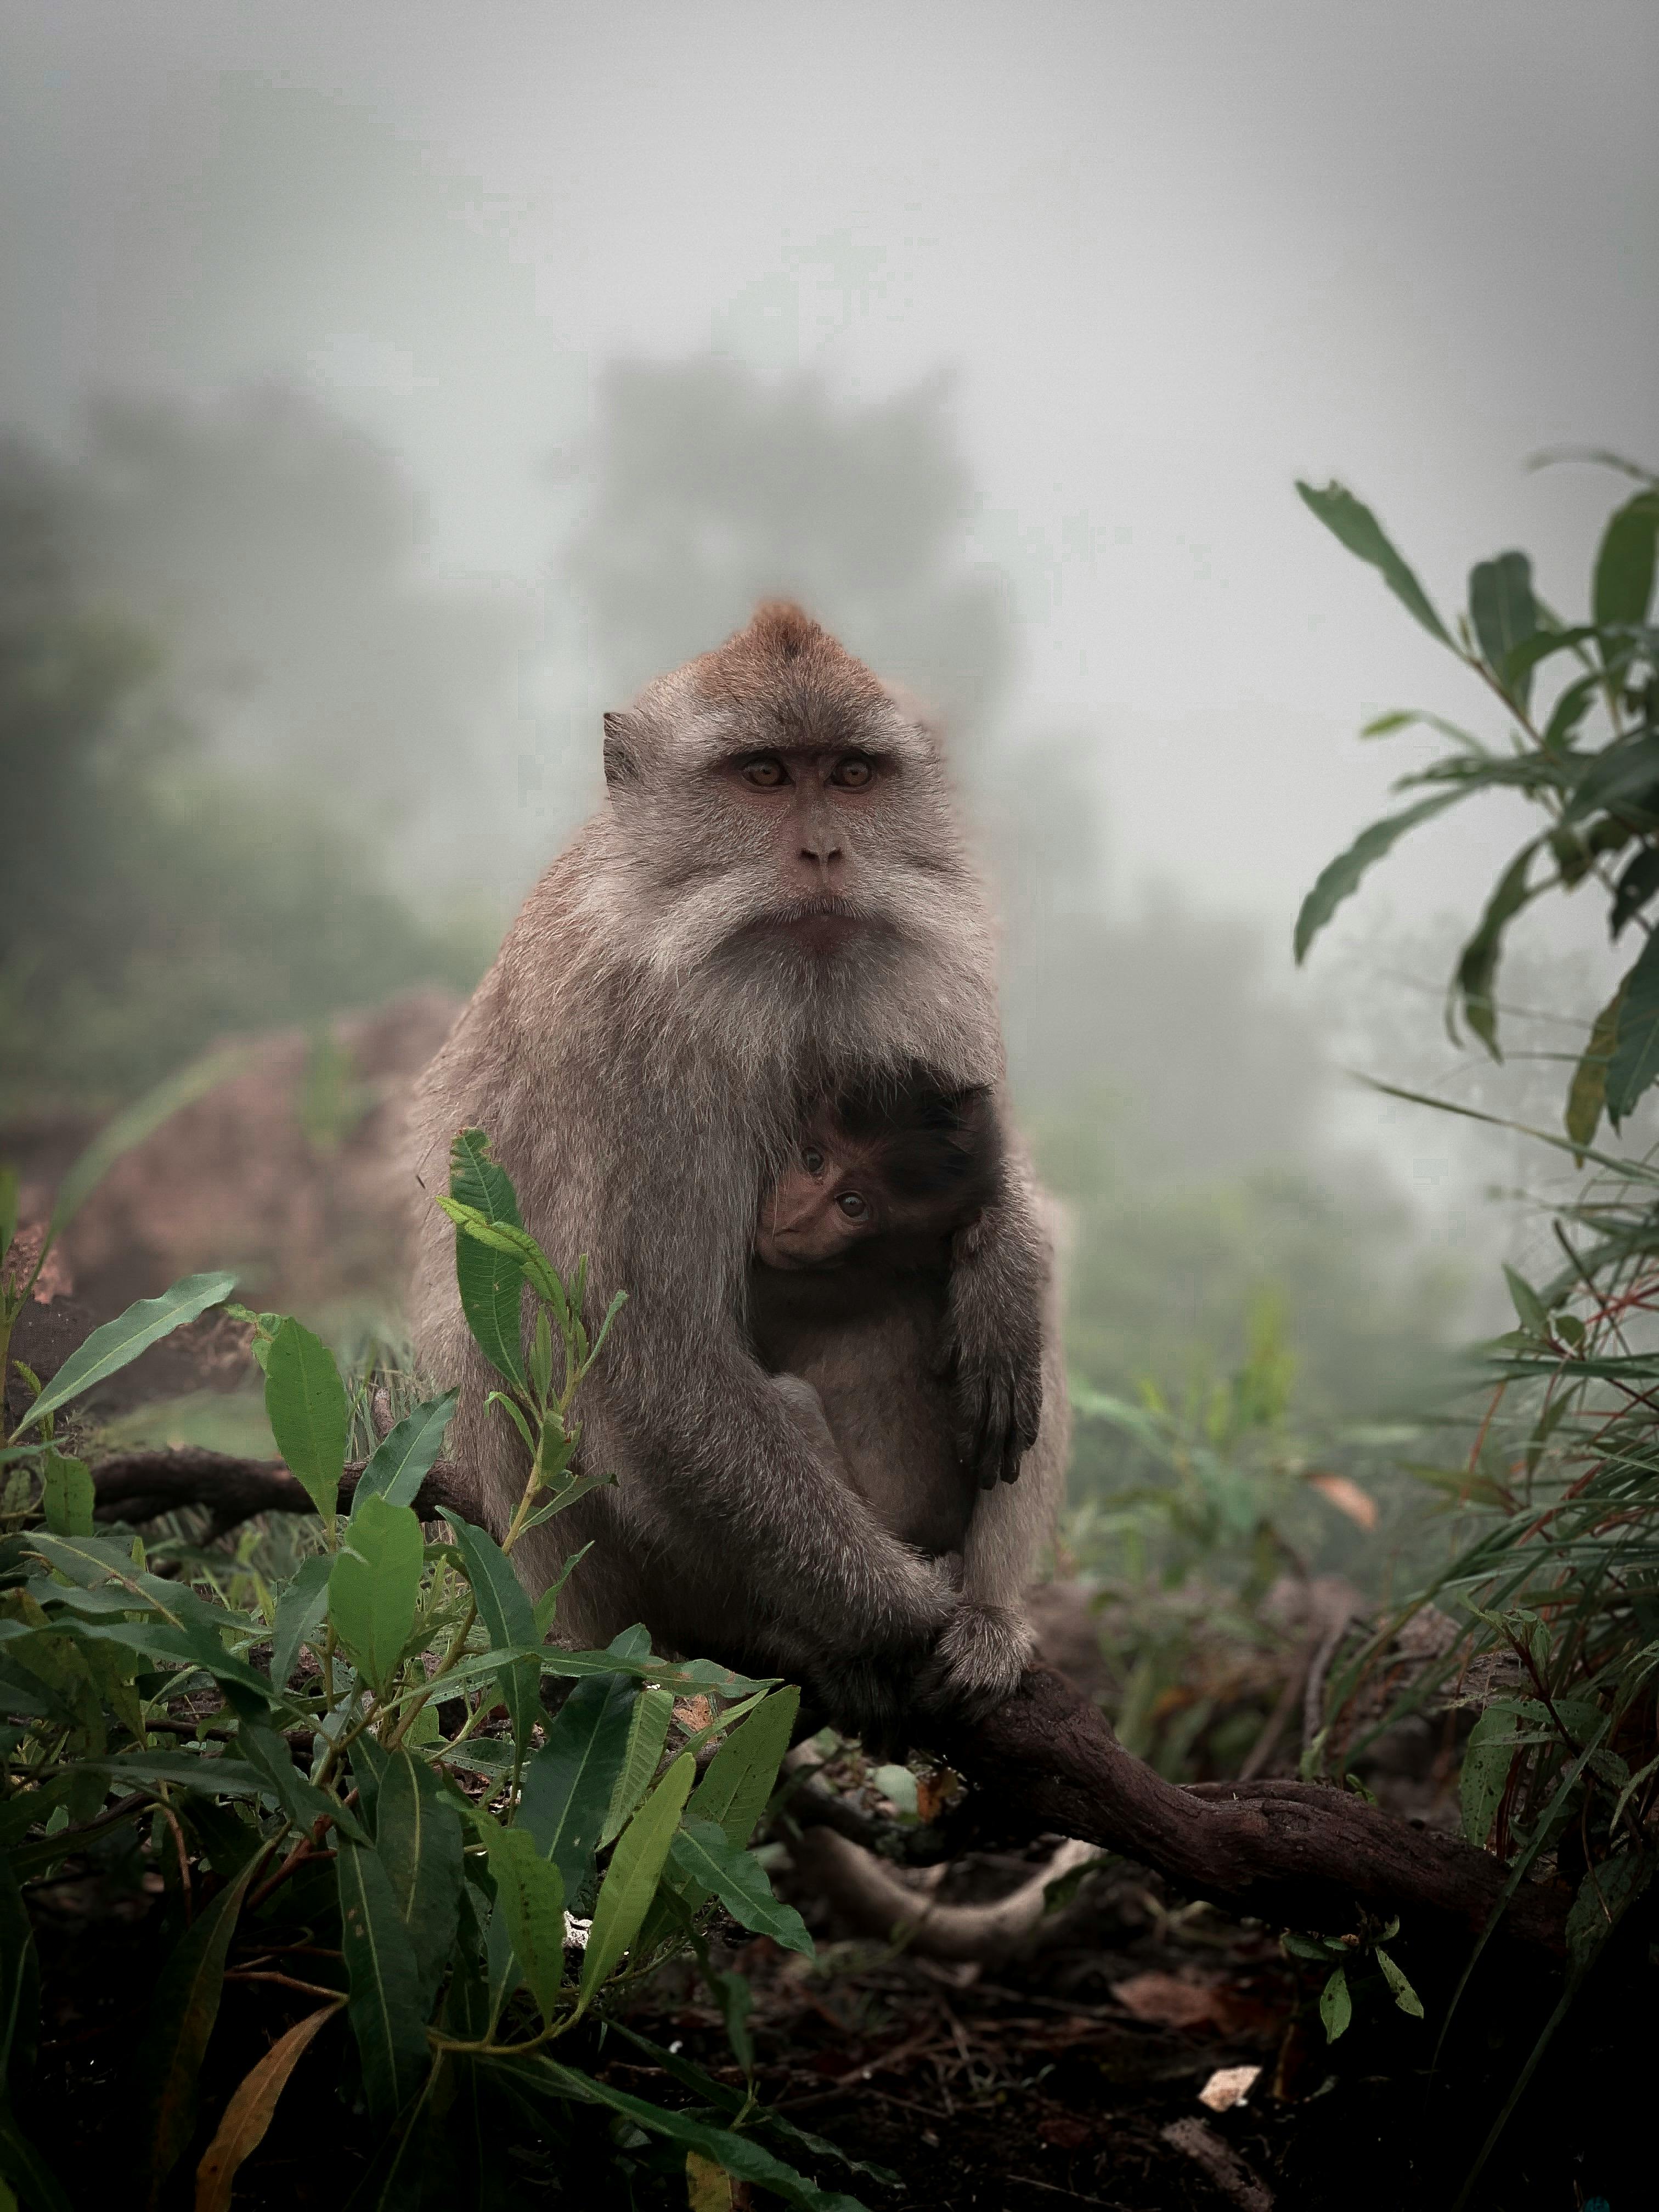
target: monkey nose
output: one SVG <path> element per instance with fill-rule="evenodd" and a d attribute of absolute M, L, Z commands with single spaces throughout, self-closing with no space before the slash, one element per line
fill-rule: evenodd
<path fill-rule="evenodd" d="M 802 860 L 815 869 L 821 881 L 827 885 L 841 868 L 844 858 L 842 849 L 837 846 L 814 842 L 802 847 L 799 856 Z"/>

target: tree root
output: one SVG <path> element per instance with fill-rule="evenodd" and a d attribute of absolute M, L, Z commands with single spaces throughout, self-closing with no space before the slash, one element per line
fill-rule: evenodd
<path fill-rule="evenodd" d="M 1018 1953 L 1043 1916 L 1047 1886 L 1100 1856 L 1091 1844 L 1069 1840 L 1060 1844 L 1044 1865 L 1004 1898 L 984 1905 L 951 1905 L 937 1900 L 927 1874 L 914 1887 L 880 1859 L 826 1826 L 811 1826 L 790 1839 L 789 1851 L 801 1874 L 860 1931 L 893 1942 L 916 1955 L 949 1962 L 997 1963 Z M 933 1869 L 934 1881 L 944 1870 Z"/>
<path fill-rule="evenodd" d="M 206 1540 L 215 1540 L 253 1516 L 273 1512 L 315 1513 L 316 1504 L 281 1461 L 257 1462 L 199 1448 L 130 1451 L 106 1458 L 93 1469 L 95 1518 L 142 1523 L 167 1513 L 194 1507 L 206 1508 L 212 1518 Z M 434 1462 L 413 1504 L 422 1520 L 436 1520 L 441 1507 L 465 1512 L 470 1510 L 470 1492 L 462 1469 L 441 1459 Z M 349 1462 L 343 1477 L 339 1501 L 348 1504 L 367 1462 Z"/>

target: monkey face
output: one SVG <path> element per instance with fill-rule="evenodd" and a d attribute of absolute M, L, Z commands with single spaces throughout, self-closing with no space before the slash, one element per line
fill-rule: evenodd
<path fill-rule="evenodd" d="M 809 1134 L 794 1160 L 777 1179 L 764 1206 L 754 1246 L 755 1256 L 765 1266 L 792 1270 L 836 1265 L 882 1226 L 883 1208 L 866 1191 L 875 1179 L 861 1171 L 869 1163 L 833 1153 L 825 1140 Z"/>
<path fill-rule="evenodd" d="M 894 945 L 950 934 L 937 957 L 952 960 L 962 928 L 963 888 L 972 878 L 933 735 L 798 608 L 764 608 L 748 629 L 715 653 L 648 688 L 629 713 L 605 717 L 605 758 L 613 822 L 625 843 L 630 878 L 641 895 L 633 918 L 648 957 L 680 975 L 714 957 L 739 969 L 799 971 L 807 988 L 821 975 L 854 979 L 884 972 Z"/>

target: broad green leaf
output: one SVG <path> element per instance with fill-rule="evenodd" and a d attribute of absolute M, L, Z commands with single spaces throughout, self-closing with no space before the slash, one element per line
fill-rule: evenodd
<path fill-rule="evenodd" d="M 613 1840 L 641 1799 L 655 1775 L 672 1717 L 674 1701 L 672 1692 L 655 1687 L 645 1689 L 635 1700 L 623 1765 L 617 1776 L 599 1842 L 601 1847 Z"/>
<path fill-rule="evenodd" d="M 237 2172 L 264 2137 L 278 2101 L 294 2069 L 319 2032 L 335 2017 L 343 2000 L 325 2004 L 289 2027 L 252 2067 L 231 2095 L 215 2136 L 198 2166 L 195 2212 L 230 2212 Z"/>
<path fill-rule="evenodd" d="M 740 1924 L 807 1957 L 814 1956 L 814 1945 L 797 1911 L 775 1898 L 764 1870 L 750 1850 L 730 1844 L 722 1829 L 712 1820 L 689 1820 L 672 1840 L 671 1855 L 676 1865 L 695 1885 L 718 1897 L 722 1905 Z"/>
<path fill-rule="evenodd" d="M 1650 489 L 1638 494 L 1613 514 L 1606 529 L 1595 561 L 1591 606 L 1597 626 L 1641 623 L 1645 621 L 1653 591 L 1656 562 L 1656 543 L 1659 538 L 1659 490 Z"/>
<path fill-rule="evenodd" d="M 372 1497 L 350 1517 L 329 1577 L 328 1609 L 335 1631 L 362 1674 L 378 1690 L 387 1684 L 413 1630 L 425 1563 L 425 1546 L 421 1523 L 410 1506 L 388 1504 L 383 1497 Z"/>
<path fill-rule="evenodd" d="M 580 1994 L 584 2006 L 631 1945 L 652 1903 L 695 1773 L 695 1759 L 684 1753 L 672 1765 L 631 1820 L 617 1843 L 597 1899 L 582 1966 Z"/>
<path fill-rule="evenodd" d="M 750 2136 L 731 2132 L 690 2113 L 663 2108 L 537 2053 L 489 2063 L 489 2072 L 522 2084 L 527 2093 L 547 2101 L 575 2101 L 600 2106 L 622 2114 L 644 2130 L 698 2154 L 742 2181 L 770 2191 L 803 2212 L 866 2212 L 857 2200 L 841 2193 L 823 2191 L 768 2151 Z"/>
<path fill-rule="evenodd" d="M 387 2122 L 405 2106 L 425 2076 L 429 2062 L 418 1964 L 385 1866 L 373 1848 L 342 1839 L 335 1860 L 341 1914 L 343 1948 L 349 1985 L 348 2012 L 359 2048 L 365 2096 L 372 2118 Z"/>
<path fill-rule="evenodd" d="M 689 1817 L 717 1821 L 733 1846 L 745 1845 L 769 1802 L 784 1754 L 787 1751 L 799 1711 L 799 1688 L 790 1685 L 772 1692 L 742 1724 L 734 1729 L 711 1760 L 689 1808 Z"/>
<path fill-rule="evenodd" d="M 1349 2026 L 1352 2016 L 1352 2002 L 1345 1967 L 1340 1965 L 1333 1970 L 1322 1991 L 1319 2004 L 1320 2016 L 1329 2044 L 1338 2039 Z"/>
<path fill-rule="evenodd" d="M 1530 842 L 1512 860 L 1491 896 L 1476 933 L 1463 948 L 1455 974 L 1455 988 L 1461 998 L 1468 1022 L 1495 1060 L 1502 1060 L 1498 1042 L 1497 1009 L 1494 991 L 1504 929 L 1528 902 L 1528 874 L 1540 841 Z"/>
<path fill-rule="evenodd" d="M 508 1651 L 537 1643 L 533 1607 L 506 1556 L 491 1536 L 447 1508 L 441 1516 L 453 1531 L 492 1650 Z M 501 1692 L 513 1723 L 515 1744 L 522 1753 L 533 1724 L 540 1716 L 538 1668 L 534 1663 L 520 1660 L 504 1663 L 500 1669 Z"/>
<path fill-rule="evenodd" d="M 47 1531 L 64 1538 L 85 1537 L 93 1534 L 95 1493 L 92 1478 L 84 1461 L 61 1454 L 48 1446 L 43 1462 L 43 1509 Z"/>
<path fill-rule="evenodd" d="M 195 2123 L 197 2086 L 221 2002 L 226 1960 L 246 1890 L 259 1860 L 254 1858 L 197 1917 L 163 1962 L 155 1986 L 147 2028 L 136 2054 L 147 2095 L 149 2142 L 148 2166 L 153 2197 L 189 2142 Z"/>
<path fill-rule="evenodd" d="M 1405 1974 L 1385 1950 L 1379 1947 L 1375 1953 L 1376 1961 L 1400 2009 L 1419 2019 L 1425 2016 L 1422 2002 Z"/>
<path fill-rule="evenodd" d="M 1583 1164 L 1583 1151 L 1593 1142 L 1604 1108 L 1607 1070 L 1618 1031 L 1624 988 L 1623 983 L 1596 1018 L 1586 1049 L 1577 1064 L 1570 1085 L 1565 1125 L 1577 1152 L 1578 1165 Z"/>
<path fill-rule="evenodd" d="M 1617 883 L 1610 919 L 1610 933 L 1616 940 L 1628 922 L 1659 894 L 1659 846 L 1644 843 L 1638 849 L 1623 871 Z"/>
<path fill-rule="evenodd" d="M 113 1117 L 67 1171 L 59 1185 L 49 1225 L 54 1237 L 64 1230 L 116 1160 L 143 1141 L 173 1115 L 240 1070 L 249 1056 L 246 1046 L 216 1049 L 159 1084 Z"/>
<path fill-rule="evenodd" d="M 519 1388 L 525 1387 L 521 1321 L 523 1274 L 518 1259 L 459 1232 L 455 1239 L 457 1281 L 464 1315 L 478 1346 L 499 1373 Z M 489 1158 L 487 1139 L 482 1129 L 460 1131 L 452 1146 L 449 1196 L 489 1222 L 522 1230 L 515 1194 L 505 1170 Z"/>
<path fill-rule="evenodd" d="M 459 1393 L 453 1391 L 422 1403 L 398 1422 L 379 1445 L 359 1478 L 353 1497 L 352 1513 L 369 1497 L 381 1496 L 390 1504 L 412 1506 L 425 1478 L 441 1455 L 445 1431 L 454 1413 Z"/>
<path fill-rule="evenodd" d="M 1516 1748 L 1517 1718 L 1510 1710 L 1490 1706 L 1478 1717 L 1465 1747 L 1461 1782 L 1462 1815 L 1465 1838 L 1473 1844 L 1485 1846 L 1505 1789 Z"/>
<path fill-rule="evenodd" d="M 428 1765 L 401 1750 L 389 1753 L 380 1775 L 374 1813 L 375 1847 L 416 1960 L 421 2017 L 429 2016 L 456 1939 L 463 1868 L 463 1836 L 458 1810 Z"/>
<path fill-rule="evenodd" d="M 621 1780 L 630 1745 L 633 1720 L 641 1701 L 635 1683 L 627 1674 L 611 1673 L 579 1682 L 546 1727 L 545 1741 L 526 1764 L 517 1822 L 532 1836 L 538 1851 L 559 1866 L 567 1899 L 578 1899 L 592 1872 L 595 1851 L 606 1838 L 607 1814 Z"/>
<path fill-rule="evenodd" d="M 0 2082 L 21 2082 L 32 2074 L 37 2049 L 40 2007 L 40 1973 L 33 1924 L 12 1869 L 0 1855 Z"/>
<path fill-rule="evenodd" d="M 1659 1076 L 1659 933 L 1648 939 L 1639 957 L 1623 980 L 1620 988 L 1615 1036 L 1606 1073 L 1605 1109 L 1616 1128 L 1634 1109 L 1643 1095 Z"/>
<path fill-rule="evenodd" d="M 545 2023 L 552 2020 L 563 1978 L 565 1930 L 565 1889 L 557 1865 L 541 1856 L 531 1834 L 520 1827 L 503 1828 L 482 1809 L 474 1809 L 475 1829 L 485 1844 L 490 1873 L 495 1884 L 497 1912 L 504 1915 L 515 1959 Z"/>
<path fill-rule="evenodd" d="M 537 1241 L 526 1230 L 506 1222 L 493 1222 L 482 1216 L 475 1208 L 462 1206 L 453 1199 L 440 1196 L 437 1202 L 462 1233 L 491 1250 L 515 1260 L 525 1279 L 539 1297 L 558 1310 L 566 1304 L 564 1291 Z"/>
<path fill-rule="evenodd" d="M 1523 708 L 1530 690 L 1531 667 L 1523 658 L 1517 665 L 1512 657 L 1534 637 L 1539 627 L 1538 611 L 1532 588 L 1530 564 L 1526 554 L 1511 550 L 1474 568 L 1469 579 L 1470 621 L 1487 665 L 1500 682 L 1510 684 Z"/>
<path fill-rule="evenodd" d="M 324 1553 L 304 1559 L 278 1599 L 272 1633 L 271 1682 L 279 1690 L 287 1685 L 302 1645 L 316 1638 L 326 1612 L 331 1570 L 334 1563 L 333 1556 Z"/>
<path fill-rule="evenodd" d="M 1320 490 L 1298 479 L 1296 489 L 1310 510 L 1352 553 L 1377 569 L 1387 585 L 1416 620 L 1443 645 L 1453 646 L 1453 641 L 1415 575 L 1389 541 L 1372 512 L 1346 489 L 1334 482 Z"/>
<path fill-rule="evenodd" d="M 1369 826 L 1346 851 L 1328 863 L 1304 901 L 1294 933 L 1294 956 L 1300 963 L 1319 931 L 1327 925 L 1338 907 L 1356 891 L 1366 871 L 1389 851 L 1399 838 L 1418 824 L 1446 810 L 1468 794 L 1462 789 L 1443 792 Z"/>
<path fill-rule="evenodd" d="M 1562 822 L 1571 824 L 1604 809 L 1627 808 L 1651 813 L 1656 787 L 1659 787 L 1659 734 L 1643 733 L 1590 757 L 1589 764 L 1572 785 L 1571 796 L 1563 811 Z M 1596 679 L 1586 678 L 1585 683 L 1593 686 Z"/>
<path fill-rule="evenodd" d="M 317 1336 L 291 1316 L 283 1320 L 268 1349 L 264 1398 L 267 1416 L 281 1455 L 331 1528 L 349 1436 L 350 1413 L 346 1392 L 332 1354 Z"/>
<path fill-rule="evenodd" d="M 15 1437 L 92 1386 L 122 1369 L 155 1342 L 223 1299 L 236 1283 L 234 1273 L 215 1273 L 187 1276 L 155 1298 L 135 1302 L 122 1315 L 97 1329 L 69 1357 L 14 1431 Z"/>

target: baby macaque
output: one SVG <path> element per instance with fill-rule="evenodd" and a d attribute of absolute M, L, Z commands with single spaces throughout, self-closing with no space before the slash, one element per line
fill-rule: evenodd
<path fill-rule="evenodd" d="M 898 1093 L 844 1097 L 811 1117 L 793 1161 L 780 1175 L 763 1203 L 750 1273 L 750 1322 L 757 1352 L 789 1395 L 803 1432 L 844 1474 L 889 1533 L 930 1557 L 959 1586 L 963 1552 L 979 1487 L 957 1443 L 957 1409 L 942 1366 L 952 1235 L 972 1223 L 999 1194 L 1003 1162 L 991 1095 L 981 1089 L 951 1093 L 915 1084 Z"/>

